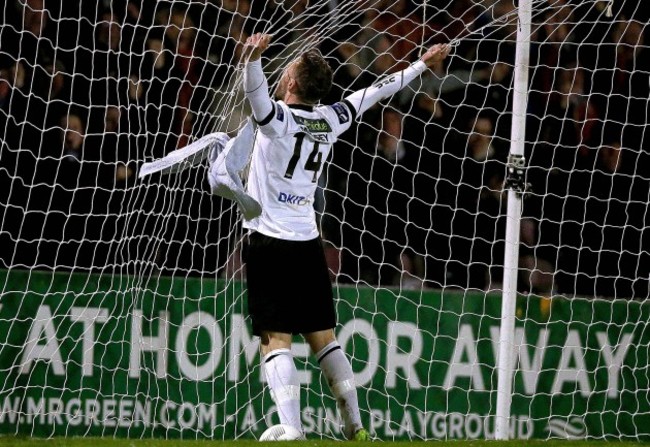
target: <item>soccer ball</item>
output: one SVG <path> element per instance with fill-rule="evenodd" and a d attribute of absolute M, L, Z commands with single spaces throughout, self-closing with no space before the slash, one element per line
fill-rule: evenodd
<path fill-rule="evenodd" d="M 258 441 L 289 441 L 300 440 L 305 439 L 303 435 L 299 430 L 292 426 L 284 424 L 278 424 L 270 427 L 262 433 Z"/>

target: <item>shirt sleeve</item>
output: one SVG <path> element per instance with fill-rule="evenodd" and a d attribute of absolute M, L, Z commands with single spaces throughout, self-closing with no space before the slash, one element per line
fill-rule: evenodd
<path fill-rule="evenodd" d="M 321 109 L 328 118 L 328 120 L 332 126 L 332 131 L 337 137 L 348 129 L 349 129 L 355 118 L 355 109 L 350 103 L 345 100 L 326 106 Z"/>
<path fill-rule="evenodd" d="M 417 61 L 405 69 L 397 73 L 385 77 L 369 87 L 355 92 L 346 97 L 343 102 L 350 110 L 353 116 L 352 119 L 356 119 L 356 116 L 361 114 L 380 101 L 389 97 L 398 92 L 423 73 L 427 69 L 426 64 L 422 61 Z"/>
<path fill-rule="evenodd" d="M 244 84 L 245 94 L 249 101 L 252 109 L 255 120 L 259 123 L 264 120 L 267 116 L 273 112 L 273 103 L 270 97 L 268 82 L 263 72 L 261 64 L 261 60 L 251 61 L 246 65 L 244 73 Z"/>
<path fill-rule="evenodd" d="M 262 70 L 261 59 L 247 63 L 244 72 L 244 86 L 245 94 L 250 103 L 254 118 L 263 133 L 276 135 L 280 135 L 286 131 L 286 122 L 284 118 L 285 113 L 280 104 L 272 100 L 269 93 L 269 87 L 267 79 Z"/>

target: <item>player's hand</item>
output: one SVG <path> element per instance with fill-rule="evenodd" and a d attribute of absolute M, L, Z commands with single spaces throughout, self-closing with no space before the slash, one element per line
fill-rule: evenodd
<path fill-rule="evenodd" d="M 271 35 L 269 34 L 256 33 L 249 37 L 247 39 L 244 46 L 243 59 L 253 61 L 260 59 L 261 55 L 268 47 L 270 43 L 271 39 Z"/>
<path fill-rule="evenodd" d="M 447 44 L 436 44 L 430 48 L 421 56 L 421 60 L 430 68 L 437 63 L 442 61 L 446 58 L 452 48 Z"/>

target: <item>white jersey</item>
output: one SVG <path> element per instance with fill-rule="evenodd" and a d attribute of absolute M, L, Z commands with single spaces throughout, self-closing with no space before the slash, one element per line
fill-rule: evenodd
<path fill-rule="evenodd" d="M 333 144 L 339 135 L 350 127 L 353 117 L 350 105 L 341 102 L 331 105 L 321 106 L 288 105 L 281 101 L 273 102 L 273 109 L 269 115 L 259 123 L 260 127 L 255 142 L 248 180 L 247 193 L 262 205 L 262 214 L 257 218 L 244 222 L 244 227 L 275 238 L 301 241 L 314 239 L 319 236 L 313 203 L 318 180 Z"/>
<path fill-rule="evenodd" d="M 247 63 L 244 74 L 244 83 L 246 94 L 260 127 L 255 141 L 247 188 L 247 193 L 261 204 L 262 213 L 259 217 L 244 222 L 244 227 L 278 239 L 301 241 L 314 239 L 319 236 L 313 205 L 317 182 L 332 146 L 340 134 L 349 128 L 353 120 L 373 105 L 401 90 L 426 69 L 426 64 L 420 60 L 400 72 L 387 76 L 369 87 L 353 93 L 340 102 L 325 106 L 286 105 L 283 101 L 272 101 L 268 91 L 268 83 L 263 73 L 260 59 Z"/>

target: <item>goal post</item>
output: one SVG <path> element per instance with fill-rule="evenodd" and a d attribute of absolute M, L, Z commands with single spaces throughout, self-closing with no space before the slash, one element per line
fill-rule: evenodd
<path fill-rule="evenodd" d="M 507 191 L 507 204 L 503 275 L 503 287 L 498 365 L 498 374 L 495 431 L 495 439 L 500 440 L 509 439 L 514 367 L 514 353 L 518 347 L 515 343 L 515 328 L 517 291 L 519 264 L 520 222 L 522 214 L 522 201 L 526 188 L 525 165 L 526 118 L 529 90 L 528 77 L 531 34 L 532 0 L 520 0 L 518 7 L 518 17 L 516 41 L 513 90 L 512 126 L 505 184 Z"/>
<path fill-rule="evenodd" d="M 650 11 L 640 3 L 596 0 L 491 0 L 434 2 L 413 0 L 316 1 L 205 0 L 76 2 L 51 0 L 8 0 L 0 6 L 0 434 L 40 437 L 73 436 L 204 439 L 254 439 L 278 419 L 259 367 L 259 347 L 246 315 L 245 246 L 242 217 L 235 202 L 214 194 L 206 174 L 213 145 L 235 135 L 251 114 L 241 88 L 243 41 L 254 32 L 272 32 L 274 41 L 261 60 L 272 91 L 290 60 L 306 49 L 318 48 L 333 68 L 334 84 L 324 103 L 330 104 L 407 66 L 430 44 L 451 42 L 453 50 L 444 63 L 356 119 L 324 161 L 314 205 L 333 284 L 339 321 L 336 334 L 353 366 L 364 426 L 380 440 L 530 439 L 650 440 L 649 241 L 650 161 L 647 131 L 650 112 Z M 297 336 L 292 347 L 301 386 L 301 416 L 308 439 L 343 439 L 336 404 L 306 344 Z M 278 205 L 305 206 L 288 191 L 280 191 Z"/>

